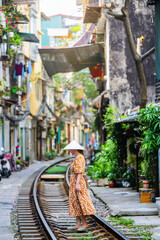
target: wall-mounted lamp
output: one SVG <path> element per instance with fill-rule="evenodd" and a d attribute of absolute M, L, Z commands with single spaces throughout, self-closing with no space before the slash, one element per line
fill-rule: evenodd
<path fill-rule="evenodd" d="M 8 37 L 6 33 L 5 32 L 1 38 L 0 47 L 0 57 L 1 61 L 8 61 L 9 60 L 8 49 L 9 44 L 8 41 Z"/>

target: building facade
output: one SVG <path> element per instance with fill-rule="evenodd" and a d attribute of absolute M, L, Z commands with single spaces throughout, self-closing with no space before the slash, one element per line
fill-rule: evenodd
<path fill-rule="evenodd" d="M 140 105 L 140 91 L 139 82 L 135 65 L 129 46 L 123 22 L 118 20 L 107 14 L 107 9 L 120 13 L 123 6 L 123 1 L 116 0 L 113 5 L 112 1 L 87 1 L 83 1 L 84 11 L 84 23 L 96 23 L 96 41 L 103 41 L 105 46 L 104 54 L 105 58 L 104 74 L 103 83 L 106 82 L 106 86 L 102 86 L 104 90 L 108 90 L 108 96 L 105 97 L 109 99 L 109 104 L 117 107 L 120 112 L 124 113 Z M 154 20 L 152 11 L 146 7 L 146 3 L 142 4 L 137 0 L 131 2 L 130 11 L 130 21 L 135 43 L 137 46 L 137 39 L 144 35 L 145 39 L 141 50 L 142 54 L 154 47 Z M 155 70 L 154 63 L 154 53 L 144 60 L 143 64 L 147 83 L 148 103 L 155 102 L 155 87 L 154 74 Z M 96 10 L 97 14 L 93 15 Z"/>

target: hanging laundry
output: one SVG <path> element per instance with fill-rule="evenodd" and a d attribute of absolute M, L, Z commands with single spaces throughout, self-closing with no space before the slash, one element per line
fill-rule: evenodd
<path fill-rule="evenodd" d="M 24 77 L 24 66 L 22 62 L 19 63 L 21 64 L 17 64 L 16 62 L 15 67 L 13 78 L 14 77 L 16 80 L 18 77 L 18 76 L 22 76 L 23 79 Z M 21 66 L 16 66 L 16 65 L 20 65 Z M 22 65 L 22 69 L 21 67 Z M 19 75 L 17 75 L 17 74 L 18 74 Z"/>
<path fill-rule="evenodd" d="M 26 64 L 24 66 L 24 72 L 28 72 L 28 68 Z"/>
<path fill-rule="evenodd" d="M 21 61 L 18 65 L 18 63 L 15 64 L 15 72 L 16 76 L 22 76 L 22 73 L 23 65 Z"/>
<path fill-rule="evenodd" d="M 30 74 L 32 74 L 33 70 L 32 72 L 32 66 L 30 61 L 28 61 L 28 68 L 27 72 Z"/>

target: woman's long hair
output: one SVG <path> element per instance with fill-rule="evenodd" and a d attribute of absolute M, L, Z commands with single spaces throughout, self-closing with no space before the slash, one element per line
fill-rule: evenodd
<path fill-rule="evenodd" d="M 77 150 L 77 151 L 85 157 L 84 151 L 82 150 Z"/>

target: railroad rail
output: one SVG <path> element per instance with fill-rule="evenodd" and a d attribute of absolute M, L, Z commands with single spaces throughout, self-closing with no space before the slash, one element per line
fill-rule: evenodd
<path fill-rule="evenodd" d="M 69 186 L 69 163 L 71 159 L 67 158 L 68 159 L 57 160 L 52 165 L 47 167 L 32 175 L 23 185 L 19 196 L 17 208 L 18 223 L 20 235 L 22 240 L 79 240 L 77 239 L 89 240 L 93 239 L 98 240 L 98 239 L 105 240 L 129 240 L 129 238 L 124 235 L 115 228 L 101 218 L 97 215 L 88 216 L 87 221 L 90 226 L 86 232 L 77 233 L 77 230 L 67 230 L 68 227 L 75 224 L 75 219 L 70 217 L 69 214 L 68 190 Z M 51 176 L 49 181 L 45 173 L 49 167 L 53 166 L 60 166 L 64 165 L 68 165 L 68 167 L 65 176 L 61 174 L 55 174 Z"/>

